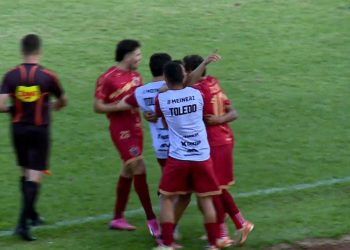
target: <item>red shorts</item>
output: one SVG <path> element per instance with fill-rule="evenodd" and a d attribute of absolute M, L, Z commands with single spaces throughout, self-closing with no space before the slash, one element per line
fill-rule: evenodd
<path fill-rule="evenodd" d="M 197 193 L 198 196 L 207 196 L 216 195 L 221 193 L 213 170 L 212 163 L 211 159 L 204 161 L 187 161 L 179 160 L 169 157 L 166 162 L 166 166 L 165 167 L 160 181 L 159 192 L 165 195 L 172 195 L 185 194 L 189 193 L 193 191 Z"/>
<path fill-rule="evenodd" d="M 219 183 L 220 188 L 222 188 L 226 189 L 235 182 L 234 178 L 233 157 L 233 143 L 229 144 L 217 146 L 212 146 L 210 147 L 211 153 L 211 158 L 213 162 L 213 166 L 216 177 Z"/>
<path fill-rule="evenodd" d="M 163 159 L 157 158 L 157 160 L 161 168 L 161 169 L 163 173 L 163 170 L 166 164 L 167 159 Z"/>
<path fill-rule="evenodd" d="M 112 140 L 119 153 L 122 160 L 123 160 L 124 164 L 127 164 L 135 160 L 140 159 L 142 158 L 143 146 L 143 138 L 142 133 L 138 135 L 134 135 L 131 130 L 127 130 L 121 131 L 118 129 L 113 128 L 113 126 L 109 127 Z"/>

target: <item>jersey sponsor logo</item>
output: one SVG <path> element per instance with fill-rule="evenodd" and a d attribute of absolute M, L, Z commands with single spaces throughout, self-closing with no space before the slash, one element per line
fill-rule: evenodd
<path fill-rule="evenodd" d="M 140 151 L 138 147 L 133 147 L 129 149 L 129 152 L 131 156 L 135 156 L 134 157 L 139 155 L 140 153 Z"/>
<path fill-rule="evenodd" d="M 120 134 L 120 138 L 121 140 L 130 138 L 130 130 L 124 130 L 126 131 L 121 131 Z"/>
<path fill-rule="evenodd" d="M 186 152 L 191 153 L 196 152 L 200 152 L 196 149 L 187 149 Z"/>
<path fill-rule="evenodd" d="M 169 135 L 166 135 L 158 134 L 158 139 L 166 140 L 169 139 Z"/>
<path fill-rule="evenodd" d="M 169 144 L 164 143 L 160 145 L 160 148 L 168 148 L 169 146 Z"/>
<path fill-rule="evenodd" d="M 190 96 L 186 97 L 183 97 L 175 99 L 167 100 L 167 104 L 175 104 L 184 102 L 193 101 L 195 100 L 195 96 Z"/>
<path fill-rule="evenodd" d="M 40 87 L 37 85 L 33 85 L 35 86 L 17 86 L 16 91 L 16 98 L 23 102 L 34 102 L 38 100 L 41 96 L 41 94 Z"/>
<path fill-rule="evenodd" d="M 143 94 L 152 93 L 153 94 L 154 93 L 158 93 L 159 92 L 159 88 L 154 88 L 156 89 L 149 89 L 143 90 Z"/>
<path fill-rule="evenodd" d="M 197 110 L 197 105 L 195 104 L 191 104 L 193 105 L 187 105 L 179 107 L 169 108 L 171 115 L 172 116 L 176 116 L 183 115 L 196 112 Z"/>
<path fill-rule="evenodd" d="M 181 145 L 185 147 L 194 146 L 198 146 L 201 142 L 201 140 L 199 140 L 197 141 L 191 142 L 187 141 L 181 141 Z"/>
<path fill-rule="evenodd" d="M 131 82 L 127 83 L 121 88 L 117 90 L 111 94 L 109 96 L 110 99 L 116 98 L 122 94 L 128 91 L 134 87 L 140 85 L 140 81 L 139 77 L 134 77 Z"/>
<path fill-rule="evenodd" d="M 147 98 L 143 98 L 144 102 L 146 106 L 154 106 L 155 104 L 155 99 L 151 97 Z"/>
<path fill-rule="evenodd" d="M 196 137 L 200 134 L 196 133 L 195 134 L 185 135 L 183 136 L 186 138 L 191 138 Z"/>

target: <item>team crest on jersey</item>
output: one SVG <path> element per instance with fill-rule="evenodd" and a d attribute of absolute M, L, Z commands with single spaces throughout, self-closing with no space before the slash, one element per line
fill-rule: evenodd
<path fill-rule="evenodd" d="M 139 85 L 140 83 L 140 78 L 138 77 L 133 77 L 132 79 L 132 83 L 135 85 Z"/>
<path fill-rule="evenodd" d="M 140 153 L 139 149 L 137 148 L 139 147 L 133 147 L 129 149 L 129 152 L 131 156 L 138 156 Z"/>
<path fill-rule="evenodd" d="M 17 86 L 16 91 L 16 98 L 23 102 L 34 102 L 38 100 L 41 96 L 41 94 L 40 87 L 37 85 L 33 85 L 35 86 Z"/>

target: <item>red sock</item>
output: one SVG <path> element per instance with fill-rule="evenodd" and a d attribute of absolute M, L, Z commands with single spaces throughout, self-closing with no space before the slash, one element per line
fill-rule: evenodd
<path fill-rule="evenodd" d="M 207 234 L 208 241 L 211 246 L 216 246 L 216 242 L 219 237 L 219 224 L 215 223 L 205 223 L 205 227 Z"/>
<path fill-rule="evenodd" d="M 128 178 L 126 177 L 120 176 L 116 186 L 116 196 L 117 194 L 115 205 L 114 215 L 114 219 L 118 219 L 122 218 L 127 204 L 130 191 L 132 182 L 132 178 Z"/>
<path fill-rule="evenodd" d="M 154 219 L 155 217 L 153 210 L 149 193 L 148 186 L 146 180 L 146 175 L 144 174 L 140 174 L 142 175 L 134 175 L 134 186 L 142 205 L 144 210 L 146 214 L 147 220 Z"/>
<path fill-rule="evenodd" d="M 166 246 L 170 246 L 172 245 L 174 241 L 173 236 L 174 229 L 175 227 L 174 223 L 166 222 L 165 223 L 161 223 L 162 240 L 164 245 Z"/>
<path fill-rule="evenodd" d="M 216 211 L 217 217 L 217 223 L 219 224 L 223 224 L 225 220 L 225 211 L 222 202 L 221 197 L 219 195 L 215 195 L 214 197 L 213 195 L 213 203 Z"/>
<path fill-rule="evenodd" d="M 221 199 L 222 199 L 225 211 L 230 217 L 234 223 L 237 229 L 241 229 L 243 226 L 245 222 L 245 220 L 241 214 L 233 198 L 230 193 L 226 190 L 222 190 Z"/>

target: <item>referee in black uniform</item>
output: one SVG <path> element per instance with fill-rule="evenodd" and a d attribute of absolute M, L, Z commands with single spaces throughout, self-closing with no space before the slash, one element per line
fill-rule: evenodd
<path fill-rule="evenodd" d="M 41 40 L 36 34 L 27 34 L 21 41 L 21 48 L 24 62 L 6 73 L 3 79 L 0 90 L 0 112 L 5 112 L 10 113 L 12 121 L 11 125 L 11 130 L 13 145 L 15 149 L 18 164 L 21 168 L 20 189 L 22 193 L 22 206 L 17 227 L 15 233 L 25 240 L 30 241 L 37 239 L 31 235 L 28 222 L 33 226 L 42 224 L 43 222 L 35 208 L 37 200 L 43 172 L 48 169 L 48 157 L 50 145 L 50 109 L 58 111 L 67 104 L 67 99 L 64 94 L 63 90 L 55 74 L 39 65 L 41 54 Z M 51 94 L 55 97 L 55 101 L 51 103 L 50 98 Z M 10 99 L 10 106 L 7 106 L 8 99 Z"/>

